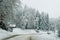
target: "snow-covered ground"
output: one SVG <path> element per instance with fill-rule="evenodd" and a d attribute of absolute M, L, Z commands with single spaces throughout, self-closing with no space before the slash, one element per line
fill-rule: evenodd
<path fill-rule="evenodd" d="M 9 40 L 31 40 L 29 39 L 34 40 L 60 40 L 60 38 L 58 38 L 56 34 L 52 32 L 51 34 L 47 34 L 46 30 L 45 32 L 43 31 L 39 31 L 39 33 L 38 33 L 34 30 L 27 30 L 29 29 L 25 30 L 26 29 L 23 30 L 18 28 L 14 28 L 13 31 L 14 32 L 8 32 L 4 30 L 0 29 L 0 40 L 5 38 L 8 37 L 15 35 L 19 35 L 18 36 L 8 39 Z M 27 36 L 27 34 L 28 34 L 28 35 Z"/>
<path fill-rule="evenodd" d="M 26 29 L 23 30 L 19 28 L 14 28 L 13 31 L 13 33 L 18 34 L 33 34 L 34 33 L 35 34 L 36 33 L 35 30 L 27 30 L 29 29 L 25 30 Z"/>
<path fill-rule="evenodd" d="M 37 33 L 33 30 L 23 30 L 18 28 L 14 28 L 13 31 L 14 32 L 8 32 L 4 30 L 0 29 L 0 40 L 7 37 L 14 35 L 26 34 L 32 34 Z"/>
<path fill-rule="evenodd" d="M 11 35 L 11 33 L 4 30 L 0 29 L 0 40 Z"/>

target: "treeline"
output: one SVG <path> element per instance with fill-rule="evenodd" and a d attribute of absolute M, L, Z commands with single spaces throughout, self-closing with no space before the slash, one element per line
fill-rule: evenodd
<path fill-rule="evenodd" d="M 27 29 L 37 29 L 46 30 L 50 30 L 51 28 L 50 24 L 49 23 L 49 17 L 48 13 L 42 12 L 40 13 L 39 11 L 32 8 L 29 8 L 29 7 L 25 5 L 26 6 L 21 6 L 23 5 L 20 0 L 1 0 L 0 3 L 0 17 L 4 19 L 4 21 L 3 21 L 8 28 L 8 24 L 10 23 L 11 24 L 16 24 L 17 29 L 18 28 Z"/>

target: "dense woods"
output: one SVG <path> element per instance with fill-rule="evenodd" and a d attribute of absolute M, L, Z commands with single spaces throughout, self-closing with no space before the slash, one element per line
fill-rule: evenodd
<path fill-rule="evenodd" d="M 7 28 L 9 27 L 9 24 L 16 24 L 16 26 L 17 28 L 22 28 L 22 29 L 40 29 L 40 30 L 48 30 L 49 31 L 49 30 L 54 30 L 55 27 L 51 26 L 54 25 L 55 26 L 55 24 L 51 22 L 50 22 L 49 14 L 45 12 L 40 12 L 39 10 L 34 9 L 27 6 L 27 5 L 24 5 L 22 3 L 20 0 L 17 1 L 17 0 L 0 0 L 0 20 L 3 19 L 3 23 L 6 25 Z M 22 6 L 23 5 L 23 6 Z M 4 27 L 4 26 L 3 27 Z"/>

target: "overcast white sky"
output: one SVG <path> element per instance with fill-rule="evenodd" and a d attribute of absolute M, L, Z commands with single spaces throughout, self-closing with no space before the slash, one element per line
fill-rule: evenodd
<path fill-rule="evenodd" d="M 37 9 L 41 12 L 44 11 L 44 12 L 48 12 L 50 18 L 56 18 L 60 16 L 60 0 L 22 0 L 22 3 L 25 4 L 30 7 Z"/>

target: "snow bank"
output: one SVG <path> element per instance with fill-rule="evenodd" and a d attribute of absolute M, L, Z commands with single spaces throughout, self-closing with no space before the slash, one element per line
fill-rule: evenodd
<path fill-rule="evenodd" d="M 13 31 L 13 33 L 18 34 L 29 34 L 36 33 L 35 30 L 25 30 L 27 29 L 23 30 L 19 28 L 14 28 Z"/>
<path fill-rule="evenodd" d="M 9 36 L 13 35 L 13 33 L 5 31 L 5 30 L 0 29 L 0 40 L 6 37 L 10 37 Z"/>
<path fill-rule="evenodd" d="M 34 30 L 23 30 L 28 34 L 33 34 L 37 32 Z"/>
<path fill-rule="evenodd" d="M 14 34 L 23 34 L 25 32 L 19 28 L 14 28 L 13 31 Z"/>

